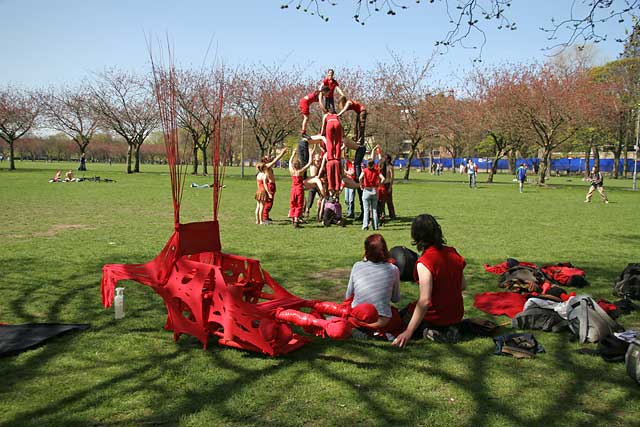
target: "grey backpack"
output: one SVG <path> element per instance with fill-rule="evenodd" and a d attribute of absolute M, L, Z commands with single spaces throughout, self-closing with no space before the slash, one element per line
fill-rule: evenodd
<path fill-rule="evenodd" d="M 567 318 L 571 331 L 578 337 L 580 343 L 595 343 L 606 336 L 622 329 L 597 303 L 594 299 L 587 295 L 580 295 L 573 298 L 568 301 Z"/>
<path fill-rule="evenodd" d="M 630 377 L 636 381 L 636 382 L 640 383 L 640 341 L 634 340 L 629 347 L 626 353 L 625 362 L 626 370 Z"/>

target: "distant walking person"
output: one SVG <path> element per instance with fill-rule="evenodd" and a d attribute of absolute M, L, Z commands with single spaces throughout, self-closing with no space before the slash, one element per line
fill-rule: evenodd
<path fill-rule="evenodd" d="M 604 191 L 603 182 L 603 176 L 595 165 L 591 170 L 588 180 L 590 183 L 590 187 L 586 197 L 585 203 L 590 203 L 594 191 L 598 191 L 604 203 L 609 203 L 608 199 Z"/>
<path fill-rule="evenodd" d="M 523 188 L 525 180 L 526 182 L 527 172 L 527 168 L 525 163 L 522 163 L 518 168 L 516 171 L 516 177 L 519 184 L 519 192 L 523 194 Z"/>
<path fill-rule="evenodd" d="M 469 188 L 476 188 L 476 173 L 475 166 L 472 160 L 468 159 L 466 167 L 467 174 L 468 176 Z"/>

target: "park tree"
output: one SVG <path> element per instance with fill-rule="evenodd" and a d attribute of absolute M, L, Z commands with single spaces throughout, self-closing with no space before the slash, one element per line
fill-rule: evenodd
<path fill-rule="evenodd" d="M 299 116 L 298 107 L 299 95 L 305 91 L 299 80 L 300 71 L 295 69 L 283 70 L 281 66 L 268 67 L 263 65 L 248 67 L 237 71 L 234 75 L 228 91 L 230 101 L 252 131 L 261 156 L 272 154 L 275 148 L 283 143 L 288 136 L 294 134 Z"/>
<path fill-rule="evenodd" d="M 415 57 L 409 61 L 390 51 L 391 61 L 387 63 L 379 62 L 377 68 L 373 82 L 379 105 L 386 113 L 386 120 L 404 140 L 409 141 L 409 154 L 403 179 L 408 180 L 410 175 L 411 163 L 420 148 L 425 149 L 422 144 L 435 134 L 436 130 L 430 120 L 430 113 L 427 99 L 431 92 L 429 81 L 430 72 L 432 67 L 432 57 L 425 60 Z"/>
<path fill-rule="evenodd" d="M 35 95 L 25 90 L 12 86 L 6 86 L 0 89 L 0 138 L 4 140 L 9 146 L 9 170 L 15 170 L 15 152 L 14 148 L 15 142 L 24 136 L 35 127 L 41 112 L 40 106 Z"/>
<path fill-rule="evenodd" d="M 506 65 L 490 69 L 479 69 L 472 72 L 467 79 L 471 86 L 470 91 L 472 98 L 477 100 L 478 116 L 477 125 L 486 137 L 482 141 L 491 152 L 493 157 L 487 182 L 493 182 L 493 178 L 497 171 L 498 161 L 506 155 L 520 149 L 528 136 L 527 123 L 523 121 L 523 115 L 512 114 L 515 107 L 511 93 L 513 89 L 512 85 L 517 84 L 517 77 L 513 66 Z"/>
<path fill-rule="evenodd" d="M 633 28 L 629 36 L 625 42 L 624 48 L 620 58 L 633 58 L 640 59 L 640 19 L 636 18 Z"/>
<path fill-rule="evenodd" d="M 541 151 L 541 159 L 539 171 L 539 183 L 544 185 L 550 166 L 552 151 L 566 141 L 572 138 L 577 130 L 578 117 L 587 103 L 592 102 L 585 90 L 586 73 L 580 72 L 567 72 L 551 65 L 535 65 L 518 67 L 514 83 L 509 91 L 514 103 L 514 114 L 519 114 L 521 119 L 536 136 L 533 141 Z"/>
<path fill-rule="evenodd" d="M 127 163 L 127 173 L 140 173 L 140 148 L 151 131 L 158 126 L 159 121 L 156 104 L 152 94 L 148 80 L 131 72 L 115 69 L 108 69 L 96 75 L 96 79 L 91 86 L 91 93 L 95 101 L 95 108 L 100 120 L 101 126 L 114 132 L 122 137 L 128 144 L 126 163 Z M 136 157 L 134 167 L 131 166 L 132 157 Z"/>
<path fill-rule="evenodd" d="M 93 105 L 93 100 L 87 83 L 76 88 L 64 87 L 57 89 L 51 89 L 40 94 L 38 99 L 43 109 L 43 114 L 46 126 L 64 134 L 75 142 L 81 155 L 86 153 L 87 148 L 99 126 L 99 117 Z"/>
<path fill-rule="evenodd" d="M 608 126 L 615 126 L 615 137 L 612 147 L 612 151 L 614 155 L 614 164 L 613 177 L 618 178 L 620 174 L 618 165 L 621 158 L 627 158 L 628 147 L 634 146 L 634 132 L 635 126 L 634 117 L 640 107 L 640 57 L 629 56 L 608 63 L 602 66 L 593 68 L 590 73 L 593 79 L 603 87 L 607 89 L 610 101 L 607 106 L 614 109 L 617 116 L 610 119 Z M 627 175 L 627 165 L 624 161 L 622 174 Z"/>
<path fill-rule="evenodd" d="M 178 105 L 177 114 L 179 126 L 188 133 L 192 142 L 193 156 L 193 174 L 198 174 L 198 150 L 202 159 L 203 174 L 207 176 L 208 170 L 207 151 L 216 129 L 220 125 L 218 117 L 220 90 L 224 90 L 224 70 L 219 66 L 206 69 L 198 70 L 182 70 L 177 73 L 177 86 L 176 100 Z"/>

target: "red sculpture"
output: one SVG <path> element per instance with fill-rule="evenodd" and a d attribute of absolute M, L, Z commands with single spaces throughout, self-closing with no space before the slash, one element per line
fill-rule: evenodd
<path fill-rule="evenodd" d="M 374 323 L 378 317 L 375 307 L 370 304 L 362 304 L 352 309 L 349 300 L 341 304 L 331 302 L 302 299 L 288 292 L 261 268 L 258 260 L 221 252 L 219 225 L 217 218 L 224 168 L 220 153 L 220 123 L 222 107 L 222 83 L 215 116 L 211 118 L 217 122 L 212 144 L 213 183 L 213 221 L 180 224 L 180 203 L 186 171 L 180 157 L 176 120 L 176 76 L 172 66 L 167 71 L 157 67 L 152 59 L 156 95 L 162 119 L 165 143 L 170 171 L 174 213 L 174 233 L 158 256 L 146 264 L 109 264 L 104 266 L 101 285 L 103 306 L 112 306 L 116 283 L 121 280 L 133 280 L 150 287 L 163 298 L 168 312 L 165 329 L 173 331 L 174 341 L 184 334 L 195 336 L 207 348 L 211 336 L 217 337 L 219 344 L 246 350 L 260 352 L 273 356 L 284 354 L 299 348 L 310 341 L 309 337 L 294 333 L 289 324 L 300 326 L 309 334 L 341 340 L 351 335 L 351 327 L 360 323 Z M 327 320 L 324 315 L 336 316 Z"/>

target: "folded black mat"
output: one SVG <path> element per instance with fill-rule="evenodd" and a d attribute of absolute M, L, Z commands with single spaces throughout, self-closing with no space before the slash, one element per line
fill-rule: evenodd
<path fill-rule="evenodd" d="M 41 324 L 0 325 L 0 357 L 5 356 L 14 355 L 29 349 L 34 348 L 44 343 L 48 339 L 67 332 L 75 330 L 84 330 L 90 327 L 88 324 L 71 324 L 43 323 Z"/>

